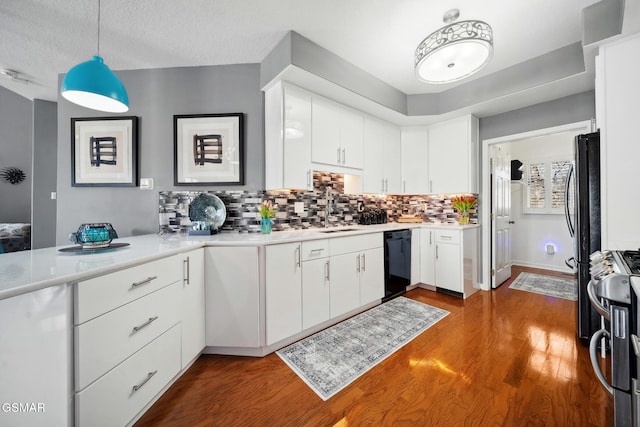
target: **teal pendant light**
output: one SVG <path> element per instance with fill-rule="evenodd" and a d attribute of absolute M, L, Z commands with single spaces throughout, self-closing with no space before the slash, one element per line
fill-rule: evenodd
<path fill-rule="evenodd" d="M 104 63 L 103 59 L 99 56 L 100 28 L 100 0 L 98 0 L 98 54 L 88 61 L 78 64 L 67 73 L 61 85 L 61 95 L 71 102 L 84 107 L 105 112 L 122 113 L 129 110 L 129 101 L 125 87 L 115 74 Z"/>

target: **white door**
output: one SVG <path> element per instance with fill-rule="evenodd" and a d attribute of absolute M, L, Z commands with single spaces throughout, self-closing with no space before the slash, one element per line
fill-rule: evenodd
<path fill-rule="evenodd" d="M 461 293 L 464 292 L 460 251 L 460 245 L 456 244 L 440 243 L 436 243 L 435 279 L 435 283 L 437 287 L 446 289 Z"/>
<path fill-rule="evenodd" d="M 311 125 L 312 162 L 336 165 L 340 165 L 342 158 L 340 143 L 340 111 L 337 104 L 325 98 L 314 95 L 312 97 L 312 127 Z"/>
<path fill-rule="evenodd" d="M 369 117 L 365 117 L 364 122 L 364 142 L 363 165 L 362 179 L 363 183 L 363 192 L 380 194 L 385 192 L 384 173 L 385 152 L 384 149 L 384 127 L 381 121 Z"/>
<path fill-rule="evenodd" d="M 332 318 L 338 316 L 355 309 L 360 306 L 360 295 L 359 272 L 361 260 L 360 259 L 360 253 L 349 253 L 330 257 L 330 288 L 330 312 Z"/>
<path fill-rule="evenodd" d="M 295 87 L 284 86 L 284 168 L 283 172 L 284 178 L 284 188 L 297 189 L 312 189 L 313 180 L 311 162 L 311 94 Z"/>
<path fill-rule="evenodd" d="M 492 146 L 491 167 L 491 208 L 492 252 L 492 288 L 495 288 L 511 277 L 511 235 L 510 231 L 511 195 L 510 181 L 511 175 L 510 155 L 504 147 Z"/>
<path fill-rule="evenodd" d="M 383 298 L 385 293 L 384 286 L 384 248 L 376 248 L 363 251 L 360 255 L 360 304 L 361 306 Z"/>
<path fill-rule="evenodd" d="M 329 257 L 317 259 L 302 262 L 302 326 L 303 330 L 314 326 L 330 319 L 330 268 Z"/>
<path fill-rule="evenodd" d="M 420 277 L 420 281 L 425 284 L 432 285 L 436 285 L 435 272 L 435 231 L 431 229 L 420 229 L 420 252 L 421 260 L 420 264 L 421 270 Z"/>
<path fill-rule="evenodd" d="M 265 276 L 266 304 L 266 340 L 269 345 L 302 331 L 302 295 L 301 282 L 302 278 L 301 265 L 300 243 L 290 243 L 288 244 L 272 245 L 266 246 L 265 252 L 266 256 L 265 266 L 266 272 Z"/>
<path fill-rule="evenodd" d="M 182 263 L 183 272 L 182 295 L 182 320 L 181 324 L 182 332 L 182 368 L 184 368 L 197 356 L 198 356 L 205 346 L 205 300 L 204 277 L 204 249 L 199 249 L 178 256 L 178 261 Z"/>
<path fill-rule="evenodd" d="M 362 169 L 363 165 L 364 141 L 363 131 L 364 127 L 364 120 L 363 115 L 356 111 L 345 107 L 341 107 L 340 112 L 340 132 L 341 154 L 341 165 L 347 167 Z"/>

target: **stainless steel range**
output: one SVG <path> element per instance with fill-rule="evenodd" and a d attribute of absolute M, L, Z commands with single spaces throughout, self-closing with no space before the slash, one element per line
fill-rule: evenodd
<path fill-rule="evenodd" d="M 614 405 L 614 423 L 616 427 L 629 426 L 640 426 L 640 383 L 638 379 L 638 368 L 640 360 L 640 342 L 638 338 L 640 327 L 638 313 L 638 297 L 640 293 L 640 251 L 604 251 L 592 253 L 590 266 L 591 280 L 586 288 L 592 305 L 602 317 L 602 328 L 592 335 L 589 346 L 591 362 L 596 375 L 603 386 L 613 397 Z M 607 380 L 598 363 L 598 346 L 609 350 L 611 373 L 611 381 Z"/>

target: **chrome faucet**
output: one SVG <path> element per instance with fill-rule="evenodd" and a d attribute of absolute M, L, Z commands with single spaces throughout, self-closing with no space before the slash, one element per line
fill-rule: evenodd
<path fill-rule="evenodd" d="M 326 203 L 325 206 L 325 218 L 324 223 L 326 229 L 329 225 L 329 217 L 331 213 L 331 205 L 333 201 L 331 195 L 332 192 L 331 187 L 326 187 L 325 194 Z"/>

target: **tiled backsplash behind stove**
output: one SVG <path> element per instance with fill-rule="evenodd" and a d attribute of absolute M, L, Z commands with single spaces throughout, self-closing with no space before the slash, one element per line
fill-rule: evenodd
<path fill-rule="evenodd" d="M 366 194 L 344 194 L 344 179 L 342 174 L 314 172 L 314 189 L 306 191 L 234 191 L 226 190 L 205 192 L 216 195 L 226 204 L 227 216 L 222 231 L 260 232 L 260 223 L 259 206 L 263 200 L 271 200 L 277 207 L 278 211 L 273 222 L 273 231 L 317 227 L 324 227 L 326 200 L 325 196 L 327 187 L 332 188 L 332 212 L 329 218 L 329 226 L 357 224 L 359 219 L 358 202 L 362 202 L 365 209 L 386 209 L 389 222 L 394 222 L 402 215 L 420 215 L 425 223 L 456 223 L 456 213 L 450 202 L 452 195 L 392 195 L 382 196 Z M 188 211 L 191 200 L 203 191 L 168 191 L 159 193 L 160 228 L 176 230 L 190 227 Z M 295 212 L 295 202 L 303 203 L 304 211 L 300 213 Z M 471 211 L 470 223 L 477 223 L 477 214 L 475 209 Z"/>

